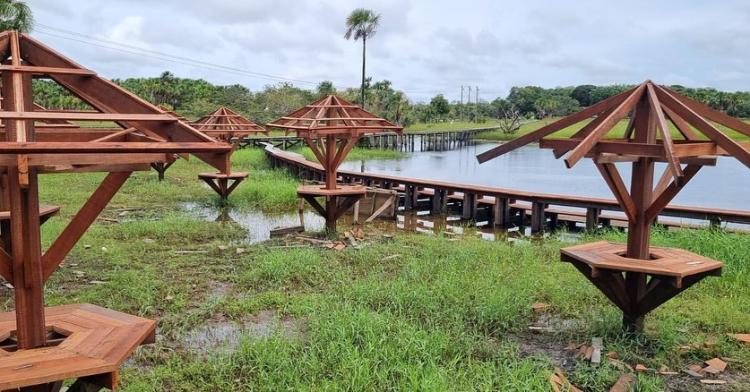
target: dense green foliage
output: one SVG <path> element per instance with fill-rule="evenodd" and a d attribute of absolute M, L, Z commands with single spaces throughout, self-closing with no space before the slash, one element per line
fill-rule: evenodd
<path fill-rule="evenodd" d="M 535 86 L 513 87 L 506 98 L 499 97 L 489 102 L 469 103 L 450 102 L 442 95 L 436 95 L 427 103 L 412 103 L 403 92 L 395 89 L 389 80 L 373 82 L 368 78 L 365 85 L 367 109 L 372 112 L 395 123 L 406 126 L 418 123 L 482 123 L 501 118 L 508 112 L 518 111 L 522 117 L 529 119 L 539 119 L 563 116 L 621 92 L 630 87 L 626 85 L 561 87 L 547 89 Z M 212 111 L 221 105 L 229 107 L 260 123 L 267 123 L 322 96 L 336 94 L 351 102 L 359 102 L 360 88 L 349 88 L 338 91 L 331 81 L 323 81 L 315 89 L 303 89 L 287 83 L 266 86 L 262 91 L 252 91 L 239 84 L 221 86 L 199 79 L 179 78 L 169 72 L 164 72 L 159 77 L 118 79 L 113 81 L 151 102 L 174 110 L 189 119 L 195 119 Z M 670 86 L 677 91 L 736 117 L 750 117 L 750 92 L 725 92 L 710 88 L 689 88 L 682 86 Z M 77 98 L 67 93 L 55 83 L 47 80 L 34 80 L 35 101 L 45 107 L 60 109 L 86 109 L 85 105 Z"/>

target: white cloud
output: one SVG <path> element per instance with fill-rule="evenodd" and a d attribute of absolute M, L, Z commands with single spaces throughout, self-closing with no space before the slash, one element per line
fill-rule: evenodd
<path fill-rule="evenodd" d="M 659 82 L 713 87 L 729 90 L 750 90 L 747 66 L 750 54 L 746 49 L 750 5 L 741 0 L 704 1 L 684 0 L 605 2 L 595 0 L 514 2 L 486 0 L 416 0 L 410 1 L 388 0 L 354 1 L 342 0 L 160 1 L 71 0 L 67 1 L 29 0 L 39 24 L 36 36 L 81 63 L 109 77 L 152 76 L 168 69 L 180 76 L 202 78 L 217 83 L 240 83 L 256 90 L 271 82 L 265 79 L 138 56 L 51 36 L 45 25 L 197 60 L 215 62 L 241 69 L 315 82 L 328 78 L 341 87 L 359 85 L 361 43 L 343 39 L 345 17 L 354 7 L 369 7 L 382 15 L 380 31 L 368 44 L 368 74 L 376 80 L 387 79 L 415 99 L 422 100 L 441 92 L 456 100 L 462 85 L 479 85 L 483 99 L 505 94 L 512 85 L 534 84 L 548 87 L 589 83 L 635 83 L 649 78 Z"/>

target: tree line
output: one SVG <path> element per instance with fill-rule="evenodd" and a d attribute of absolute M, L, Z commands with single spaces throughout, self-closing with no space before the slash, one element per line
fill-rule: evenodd
<path fill-rule="evenodd" d="M 462 121 L 481 123 L 493 119 L 507 119 L 511 116 L 526 119 L 564 116 L 633 87 L 629 85 L 614 85 L 604 86 L 584 85 L 567 87 L 545 88 L 535 86 L 513 87 L 507 96 L 476 103 L 451 102 L 440 94 L 433 97 L 429 102 L 417 103 L 410 101 L 403 92 L 395 89 L 390 81 L 385 80 L 374 82 L 366 78 L 365 85 L 366 109 L 395 123 L 405 126 L 416 122 L 427 123 Z M 201 79 L 179 78 L 168 71 L 157 77 L 117 79 L 113 81 L 150 102 L 176 112 L 192 120 L 211 112 L 220 106 L 226 106 L 259 123 L 267 123 L 322 96 L 337 94 L 351 102 L 359 102 L 361 88 L 348 88 L 339 90 L 329 81 L 323 81 L 313 89 L 304 89 L 285 83 L 270 85 L 259 91 L 252 91 L 241 85 L 216 85 Z M 692 88 L 677 85 L 668 87 L 735 117 L 750 118 L 750 92 L 726 92 L 711 88 Z M 51 80 L 34 80 L 35 102 L 49 109 L 91 109 Z"/>

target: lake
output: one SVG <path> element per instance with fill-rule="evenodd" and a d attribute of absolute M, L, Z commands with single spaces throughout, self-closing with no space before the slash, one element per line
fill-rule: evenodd
<path fill-rule="evenodd" d="M 474 156 L 493 147 L 496 143 L 481 143 L 448 151 L 407 153 L 403 158 L 382 160 L 348 161 L 341 165 L 341 169 L 394 175 L 408 177 L 515 189 L 520 190 L 581 196 L 614 198 L 591 160 L 585 158 L 572 169 L 567 169 L 562 159 L 557 161 L 550 150 L 541 149 L 534 145 L 525 146 L 500 157 L 480 165 Z M 745 202 L 750 198 L 750 169 L 733 158 L 719 158 L 716 167 L 705 167 L 692 179 L 675 199 L 672 204 L 745 210 L 750 208 Z M 624 180 L 629 184 L 630 164 L 618 164 Z M 657 180 L 666 165 L 657 163 Z"/>

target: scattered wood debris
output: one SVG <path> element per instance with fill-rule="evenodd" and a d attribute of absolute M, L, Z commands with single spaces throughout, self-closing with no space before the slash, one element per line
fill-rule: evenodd
<path fill-rule="evenodd" d="M 721 359 L 717 358 L 714 358 L 709 360 L 705 361 L 706 367 L 702 369 L 703 374 L 704 373 L 717 374 L 722 372 L 726 369 L 727 363 Z"/>
<path fill-rule="evenodd" d="M 304 232 L 305 228 L 301 225 L 297 225 L 297 226 L 286 227 L 280 228 L 275 228 L 271 230 L 270 231 L 270 237 L 277 237 L 286 235 L 291 234 Z"/>
<path fill-rule="evenodd" d="M 534 312 L 539 313 L 540 313 L 544 312 L 550 308 L 551 308 L 551 305 L 541 302 L 537 302 L 531 305 L 531 306 Z"/>
<path fill-rule="evenodd" d="M 651 369 L 647 368 L 645 365 L 638 363 L 640 364 L 636 364 L 635 369 L 636 372 L 647 372 Z"/>
<path fill-rule="evenodd" d="M 699 365 L 691 365 L 687 368 L 682 371 L 695 378 L 702 378 L 705 376 L 701 373 L 702 367 Z"/>
<path fill-rule="evenodd" d="M 742 334 L 728 334 L 728 336 L 746 345 L 750 345 L 750 333 L 746 333 Z"/>
<path fill-rule="evenodd" d="M 678 372 L 670 371 L 669 368 L 663 365 L 663 366 L 660 367 L 658 371 L 658 374 L 663 375 L 675 375 L 679 374 Z"/>
<path fill-rule="evenodd" d="M 722 385 L 727 383 L 728 382 L 724 380 L 712 379 L 702 379 L 699 381 L 703 384 L 710 385 Z"/>
<path fill-rule="evenodd" d="M 393 254 L 395 255 L 390 255 L 385 257 L 382 259 L 383 261 L 390 260 L 398 258 L 402 257 L 401 256 L 400 254 Z"/>
<path fill-rule="evenodd" d="M 592 354 L 590 360 L 592 364 L 597 364 L 601 363 L 601 354 L 603 347 L 603 342 L 602 338 L 598 337 L 594 337 L 592 340 L 592 349 L 593 347 Z"/>
<path fill-rule="evenodd" d="M 551 385 L 554 392 L 562 392 L 566 391 L 573 392 L 582 392 L 580 389 L 572 385 L 567 379 L 562 369 L 556 367 L 553 372 L 550 376 L 549 380 Z"/>
<path fill-rule="evenodd" d="M 615 384 L 610 388 L 610 392 L 628 392 L 635 381 L 635 377 L 630 374 L 622 374 L 619 378 Z"/>

